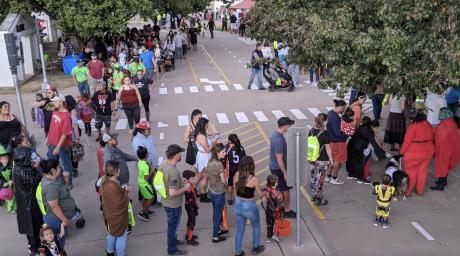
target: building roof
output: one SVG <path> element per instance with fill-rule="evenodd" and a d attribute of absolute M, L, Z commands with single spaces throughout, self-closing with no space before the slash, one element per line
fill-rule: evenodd
<path fill-rule="evenodd" d="M 15 13 L 11 13 L 11 12 L 7 14 L 3 21 L 0 25 L 0 31 L 11 31 L 14 25 L 16 20 L 20 18 L 20 15 Z"/>
<path fill-rule="evenodd" d="M 235 4 L 231 6 L 230 5 L 230 9 L 250 9 L 253 5 L 254 7 L 255 1 L 256 0 L 243 0 L 242 2 Z"/>

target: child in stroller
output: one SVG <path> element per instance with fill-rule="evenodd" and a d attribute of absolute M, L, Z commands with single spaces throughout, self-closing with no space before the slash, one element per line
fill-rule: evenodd
<path fill-rule="evenodd" d="M 295 88 L 291 75 L 288 72 L 283 66 L 278 63 L 270 63 L 268 68 L 264 70 L 263 76 L 267 81 L 271 85 L 269 85 L 268 89 L 271 93 L 274 89 L 287 88 L 287 92 L 292 92 Z"/>
<path fill-rule="evenodd" d="M 166 49 L 165 51 L 164 49 L 163 55 L 165 71 L 168 72 L 172 69 L 175 69 L 175 65 L 174 52 L 168 49 Z"/>

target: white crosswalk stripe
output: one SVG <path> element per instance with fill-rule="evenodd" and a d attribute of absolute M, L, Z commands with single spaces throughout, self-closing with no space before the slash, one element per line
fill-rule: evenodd
<path fill-rule="evenodd" d="M 266 116 L 262 111 L 254 111 L 253 113 L 259 122 L 264 122 L 269 120 Z"/>
<path fill-rule="evenodd" d="M 208 119 L 209 119 L 207 114 L 202 114 L 202 117 Z"/>
<path fill-rule="evenodd" d="M 187 115 L 179 115 L 178 118 L 178 125 L 181 126 L 187 126 L 189 124 L 189 120 Z"/>
<path fill-rule="evenodd" d="M 165 136 L 166 135 L 162 132 L 161 131 L 159 138 L 160 136 L 160 140 L 164 140 Z"/>
<path fill-rule="evenodd" d="M 213 87 L 210 85 L 205 85 L 204 87 L 206 92 L 210 92 L 214 91 Z"/>
<path fill-rule="evenodd" d="M 217 118 L 219 123 L 222 124 L 228 124 L 229 122 L 229 120 L 226 114 L 224 113 L 216 113 Z"/>
<path fill-rule="evenodd" d="M 240 84 L 233 84 L 233 85 L 236 90 L 244 90 L 244 87 Z"/>
<path fill-rule="evenodd" d="M 160 88 L 159 89 L 159 94 L 162 95 L 167 95 L 168 93 L 168 92 L 167 88 L 163 87 L 162 87 Z"/>
<path fill-rule="evenodd" d="M 119 119 L 115 128 L 115 130 L 119 130 L 126 129 L 126 128 L 128 124 L 128 120 L 123 118 L 124 119 Z"/>
<path fill-rule="evenodd" d="M 308 108 L 308 111 L 309 109 L 310 113 L 314 114 L 312 115 L 316 117 L 322 112 L 318 109 L 316 108 Z"/>
<path fill-rule="evenodd" d="M 280 110 L 272 110 L 272 112 L 277 119 L 282 118 L 280 117 L 284 117 L 287 115 L 283 115 L 285 114 Z"/>
<path fill-rule="evenodd" d="M 174 90 L 176 94 L 182 94 L 183 92 L 183 91 L 182 87 L 175 87 Z"/>
<path fill-rule="evenodd" d="M 307 119 L 307 117 L 298 109 L 290 109 L 290 112 L 298 119 Z"/>
<path fill-rule="evenodd" d="M 220 84 L 218 85 L 221 91 L 229 91 L 229 87 L 228 89 L 227 85 L 224 84 Z"/>
<path fill-rule="evenodd" d="M 191 86 L 190 88 L 189 86 L 190 93 L 198 93 L 199 91 L 197 86 Z"/>
<path fill-rule="evenodd" d="M 334 109 L 334 107 L 326 107 L 327 110 L 330 111 Z"/>
<path fill-rule="evenodd" d="M 164 161 L 164 157 L 160 156 L 158 159 L 158 165 L 159 165 Z"/>
<path fill-rule="evenodd" d="M 241 123 L 245 123 L 249 122 L 249 120 L 244 112 L 235 112 L 235 115 L 239 122 Z"/>

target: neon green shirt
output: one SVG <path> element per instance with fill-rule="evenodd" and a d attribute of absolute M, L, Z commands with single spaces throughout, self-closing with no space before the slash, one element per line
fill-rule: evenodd
<path fill-rule="evenodd" d="M 145 72 L 145 67 L 143 63 L 142 62 L 136 63 L 137 62 L 133 62 L 129 64 L 128 69 L 131 75 L 131 77 L 136 77 L 137 75 L 137 71 L 141 71 L 140 70 Z"/>
<path fill-rule="evenodd" d="M 117 91 L 119 90 L 122 84 L 122 81 L 124 77 L 124 75 L 122 71 L 117 71 L 116 69 L 113 73 L 113 83 L 112 88 Z"/>
<path fill-rule="evenodd" d="M 150 174 L 150 167 L 148 164 L 146 160 L 139 160 L 137 164 L 138 173 L 138 177 L 137 182 L 139 187 L 142 187 L 149 186 L 148 182 L 146 181 L 144 177 Z"/>
<path fill-rule="evenodd" d="M 81 67 L 76 66 L 72 69 L 71 73 L 76 79 L 78 83 L 83 82 L 88 80 L 88 70 L 86 66 L 83 66 Z"/>

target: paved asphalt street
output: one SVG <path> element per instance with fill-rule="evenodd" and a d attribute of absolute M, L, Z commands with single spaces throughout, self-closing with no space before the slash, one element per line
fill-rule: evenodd
<path fill-rule="evenodd" d="M 331 108 L 334 91 L 321 89 L 306 83 L 307 76 L 301 76 L 301 87 L 290 93 L 284 90 L 272 92 L 247 89 L 248 70 L 243 67 L 249 62 L 251 52 L 255 46 L 251 41 L 238 39 L 233 35 L 217 32 L 214 40 L 199 38 L 199 49 L 188 54 L 187 59 L 176 61 L 176 70 L 165 74 L 167 79 L 156 81 L 151 100 L 151 115 L 152 133 L 156 140 L 160 161 L 167 145 L 174 143 L 182 144 L 183 135 L 191 111 L 196 108 L 201 109 L 223 135 L 224 140 L 229 133 L 238 133 L 247 153 L 255 158 L 257 176 L 263 181 L 268 173 L 269 136 L 276 128 L 276 120 L 282 116 L 289 116 L 296 121 L 295 127 L 306 127 L 313 125 L 315 116 L 321 112 L 325 113 Z M 428 189 L 423 197 L 416 196 L 392 204 L 391 227 L 385 230 L 373 226 L 375 199 L 370 186 L 348 181 L 343 185 L 326 184 L 324 189 L 329 205 L 318 208 L 309 203 L 309 190 L 303 190 L 301 201 L 302 247 L 295 247 L 295 221 L 291 221 L 293 229 L 291 237 L 282 239 L 280 243 L 265 243 L 265 215 L 261 208 L 262 238 L 267 250 L 261 255 L 344 255 L 459 255 L 458 231 L 460 226 L 460 172 L 449 174 L 449 185 L 445 192 L 433 192 Z M 70 255 L 105 255 L 105 232 L 97 194 L 93 188 L 97 176 L 96 145 L 93 136 L 85 141 L 86 157 L 80 164 L 80 176 L 75 179 L 72 193 L 86 220 L 86 228 L 78 230 L 72 227 L 65 247 Z M 166 255 L 166 217 L 162 207 L 154 207 L 155 212 L 148 224 L 136 218 L 137 224 L 128 239 L 127 252 L 129 256 L 152 255 Z M 189 251 L 189 255 L 233 255 L 235 222 L 230 210 L 230 238 L 218 245 L 211 243 L 212 204 L 200 204 L 196 232 L 199 237 L 200 246 L 183 248 Z M 7 214 L 2 208 L 0 212 L 0 255 L 25 255 L 26 239 L 17 233 L 16 216 Z M 127 124 L 124 114 L 120 112 L 119 119 L 112 121 L 112 131 L 119 133 L 119 146 L 126 152 L 131 153 L 131 137 L 128 133 Z M 39 142 L 38 151 L 45 156 L 44 133 L 28 120 L 29 128 Z M 374 181 L 381 176 L 386 160 L 374 164 L 371 170 Z M 1 98 L 10 102 L 15 113 L 19 113 L 15 95 L 2 95 Z M 250 253 L 251 227 L 247 226 L 244 246 L 246 253 Z M 23 95 L 27 114 L 33 101 L 34 95 Z M 131 184 L 135 184 L 137 174 L 135 165 L 130 163 Z M 140 206 L 135 188 L 131 193 L 136 213 Z M 180 238 L 183 239 L 186 217 L 185 211 L 181 223 Z M 77 94 L 76 87 L 62 90 L 62 94 Z M 371 106 L 368 102 L 363 109 L 372 116 Z M 432 184 L 434 180 L 431 169 L 427 186 Z M 181 162 L 180 171 L 191 167 Z M 291 181 L 295 170 L 288 170 Z M 345 170 L 341 170 L 340 176 L 345 179 Z M 306 185 L 310 179 L 306 179 L 301 182 Z M 302 171 L 308 173 L 308 169 Z"/>

